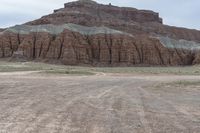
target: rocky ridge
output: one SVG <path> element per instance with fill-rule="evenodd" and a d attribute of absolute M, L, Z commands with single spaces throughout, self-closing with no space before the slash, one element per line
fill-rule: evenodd
<path fill-rule="evenodd" d="M 159 14 L 152 11 L 140 10 L 133 8 L 119 7 L 111 5 L 104 5 L 88 0 L 80 0 L 75 2 L 66 3 L 63 8 L 55 10 L 52 14 L 44 16 L 41 18 L 24 24 L 11 27 L 1 31 L 0 38 L 0 57 L 24 58 L 33 60 L 50 61 L 55 60 L 65 64 L 75 65 L 84 64 L 99 66 L 113 66 L 154 65 L 163 65 L 167 66 L 182 65 L 191 65 L 200 63 L 200 31 L 163 25 L 162 20 L 159 16 Z"/>

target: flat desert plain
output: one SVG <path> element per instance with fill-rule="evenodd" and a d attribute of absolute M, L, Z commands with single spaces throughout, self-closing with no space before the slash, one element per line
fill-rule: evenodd
<path fill-rule="evenodd" d="M 29 62 L 19 63 L 0 61 L 0 133 L 200 133 L 200 79 L 198 66 L 182 68 L 181 67 L 171 68 L 96 68 L 86 67 L 60 66 L 38 63 L 33 63 Z"/>

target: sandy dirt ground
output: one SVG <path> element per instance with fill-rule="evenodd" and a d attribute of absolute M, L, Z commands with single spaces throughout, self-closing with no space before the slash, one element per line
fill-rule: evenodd
<path fill-rule="evenodd" d="M 193 88 L 189 87 L 178 88 L 168 87 L 168 90 L 164 87 L 157 88 L 149 87 L 162 82 L 166 82 L 182 80 L 200 80 L 200 76 L 183 76 L 161 75 L 131 75 L 119 74 L 121 75 L 99 73 L 93 76 L 71 76 L 44 74 L 38 74 L 31 72 L 15 72 L 13 73 L 0 73 L 0 133 L 200 133 L 200 89 L 198 86 Z"/>

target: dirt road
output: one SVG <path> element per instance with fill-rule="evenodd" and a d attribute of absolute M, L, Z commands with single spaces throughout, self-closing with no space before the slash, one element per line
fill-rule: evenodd
<path fill-rule="evenodd" d="M 16 73 L 12 75 L 11 73 L 4 74 L 0 74 L 0 133 L 200 133 L 200 90 L 198 87 L 189 89 L 185 88 L 178 90 L 172 88 L 168 90 L 160 88 L 155 89 L 147 86 L 151 86 L 164 81 L 183 80 L 200 80 L 200 77 L 194 76 L 174 76 L 173 80 L 170 76 L 150 76 L 139 75 L 134 76 L 120 75 L 109 75 L 99 74 L 95 76 L 72 76 L 46 75 L 26 73 Z"/>

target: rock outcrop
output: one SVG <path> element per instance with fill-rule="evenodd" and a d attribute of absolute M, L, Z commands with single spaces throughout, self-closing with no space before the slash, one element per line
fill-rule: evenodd
<path fill-rule="evenodd" d="M 140 10 L 133 8 L 118 7 L 110 5 L 105 5 L 99 4 L 93 1 L 87 0 L 80 0 L 75 2 L 66 3 L 64 7 L 55 11 L 51 14 L 34 21 L 8 28 L 0 32 L 0 57 L 24 58 L 33 60 L 50 61 L 54 60 L 62 62 L 64 64 L 76 65 L 81 64 L 86 64 L 98 66 L 111 66 L 156 65 L 163 65 L 167 66 L 182 65 L 191 65 L 200 63 L 200 31 L 174 27 L 163 25 L 158 13 L 152 11 Z"/>

